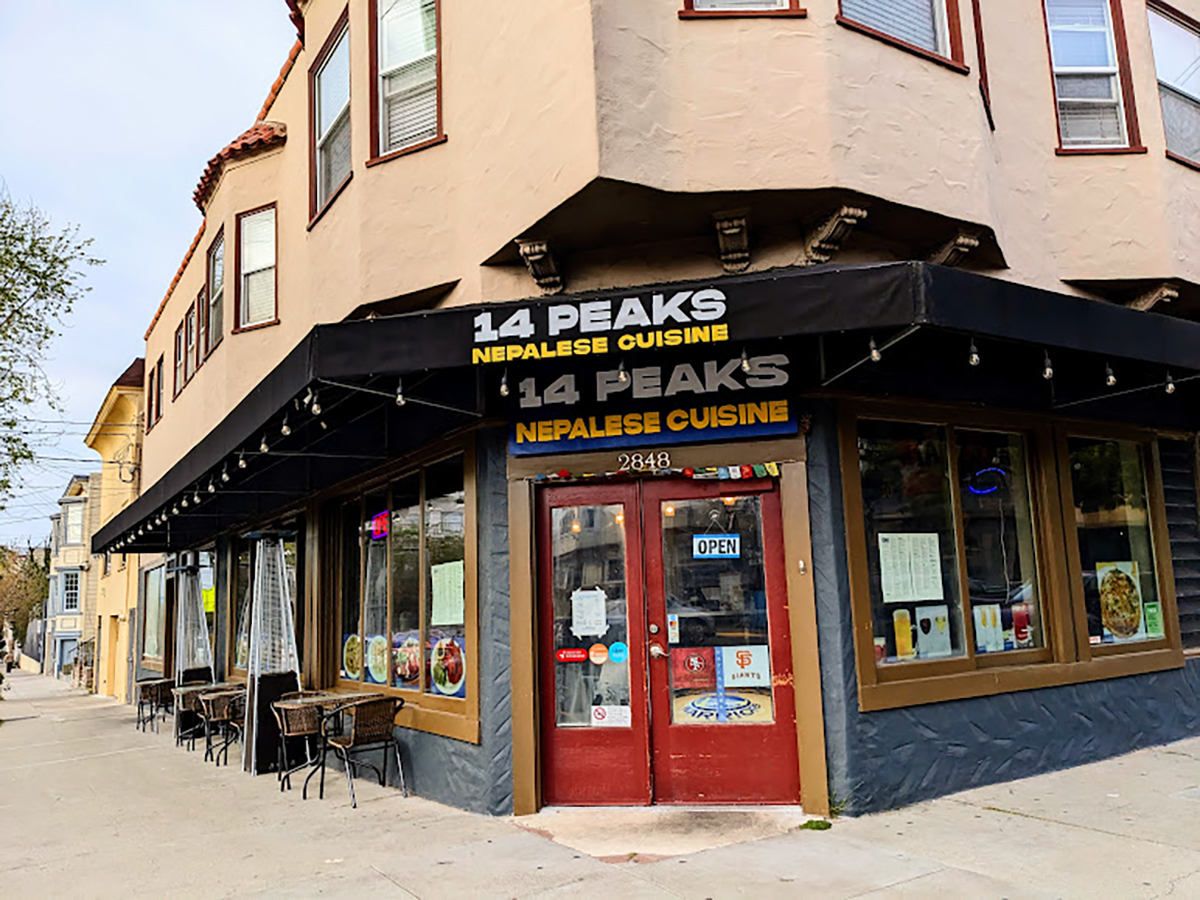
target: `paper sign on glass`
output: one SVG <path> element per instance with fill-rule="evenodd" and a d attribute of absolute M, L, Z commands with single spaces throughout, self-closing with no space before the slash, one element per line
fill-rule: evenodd
<path fill-rule="evenodd" d="M 878 535 L 882 595 L 885 603 L 901 603 L 944 599 L 939 539 L 936 533 L 887 533 Z"/>
<path fill-rule="evenodd" d="M 740 558 L 740 534 L 698 534 L 693 536 L 693 559 L 735 559 Z"/>
<path fill-rule="evenodd" d="M 980 604 L 973 607 L 975 626 L 975 634 L 976 652 L 981 653 L 998 652 L 1004 650 L 1001 607 L 999 604 Z"/>
<path fill-rule="evenodd" d="M 464 566 L 464 562 L 460 560 L 431 566 L 432 595 L 429 625 L 433 626 L 450 625 L 460 625 L 465 623 Z"/>
<path fill-rule="evenodd" d="M 591 707 L 591 726 L 596 727 L 632 727 L 631 707 L 615 705 L 598 705 Z"/>
<path fill-rule="evenodd" d="M 1119 641 L 1144 639 L 1147 634 L 1146 619 L 1144 615 L 1138 563 L 1134 561 L 1096 562 L 1096 580 L 1099 591 L 1101 618 L 1105 639 Z"/>
<path fill-rule="evenodd" d="M 749 645 L 747 646 L 727 646 L 722 648 L 721 661 L 722 682 L 725 688 L 750 687 L 769 687 L 771 683 L 771 676 L 768 645 Z"/>
<path fill-rule="evenodd" d="M 933 605 L 916 607 L 917 635 L 917 646 L 919 658 L 934 658 L 951 656 L 952 650 L 948 606 L 944 605 Z"/>
<path fill-rule="evenodd" d="M 581 588 L 574 591 L 571 596 L 572 621 L 571 628 L 572 634 L 579 638 L 605 635 L 608 629 L 606 595 L 604 591 L 598 588 L 592 589 Z"/>

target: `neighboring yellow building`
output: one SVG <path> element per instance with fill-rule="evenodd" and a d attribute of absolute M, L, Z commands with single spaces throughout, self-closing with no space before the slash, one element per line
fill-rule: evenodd
<path fill-rule="evenodd" d="M 138 496 L 140 483 L 144 360 L 138 357 L 110 388 L 84 441 L 103 458 L 96 525 L 100 528 Z M 104 553 L 96 558 L 98 589 L 96 603 L 97 630 L 94 692 L 129 701 L 129 636 L 136 617 L 137 595 L 137 557 Z"/>

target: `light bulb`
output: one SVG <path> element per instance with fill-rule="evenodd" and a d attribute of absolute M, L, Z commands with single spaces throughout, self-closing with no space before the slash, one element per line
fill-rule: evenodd
<path fill-rule="evenodd" d="M 1054 373 L 1050 358 L 1049 358 L 1048 353 L 1044 355 L 1044 361 L 1043 378 L 1049 380 L 1053 378 Z"/>
<path fill-rule="evenodd" d="M 675 508 L 672 504 L 667 504 L 663 510 L 665 516 L 672 517 L 675 515 Z"/>
<path fill-rule="evenodd" d="M 619 525 L 623 525 L 625 521 L 625 516 L 623 512 L 620 512 L 615 515 L 615 522 Z"/>
<path fill-rule="evenodd" d="M 223 483 L 227 483 L 231 480 L 227 470 L 227 464 L 223 469 L 221 475 L 221 480 Z"/>
<path fill-rule="evenodd" d="M 1108 387 L 1116 386 L 1117 380 L 1110 365 L 1106 365 L 1106 373 L 1105 382 Z"/>
<path fill-rule="evenodd" d="M 981 359 L 974 341 L 972 340 L 970 344 L 969 353 L 969 364 L 973 367 L 980 365 Z"/>
<path fill-rule="evenodd" d="M 193 495 L 192 500 L 194 504 L 199 505 L 201 501 L 201 497 L 197 488 Z"/>
<path fill-rule="evenodd" d="M 571 526 L 571 530 L 573 533 L 577 533 L 581 532 L 582 528 L 581 522 L 577 519 L 572 521 Z"/>
<path fill-rule="evenodd" d="M 1172 394 L 1176 391 L 1176 386 L 1172 376 L 1168 373 L 1166 377 L 1165 392 L 1168 394 Z"/>
<path fill-rule="evenodd" d="M 269 452 L 269 443 L 268 445 L 266 434 L 264 433 L 259 448 L 261 453 L 266 454 Z"/>
<path fill-rule="evenodd" d="M 189 505 L 189 501 L 186 496 L 181 499 L 181 506 L 186 509 Z"/>
<path fill-rule="evenodd" d="M 500 397 L 505 397 L 509 396 L 509 388 L 507 375 L 507 371 L 506 369 L 502 375 L 502 377 L 499 388 Z"/>
<path fill-rule="evenodd" d="M 629 382 L 629 374 L 625 367 L 623 359 L 619 364 L 617 375 L 618 382 L 623 384 Z"/>
<path fill-rule="evenodd" d="M 176 506 L 173 506 L 171 511 L 173 516 L 174 515 L 178 515 L 179 513 L 179 509 L 178 505 L 174 505 Z"/>
<path fill-rule="evenodd" d="M 741 355 L 740 365 L 741 369 L 744 373 L 749 373 L 751 370 L 751 365 L 745 349 L 743 348 Z"/>
<path fill-rule="evenodd" d="M 395 400 L 397 406 L 404 406 L 406 402 L 403 392 L 402 379 L 398 379 L 396 391 Z"/>
<path fill-rule="evenodd" d="M 288 423 L 288 418 L 286 414 L 281 427 L 281 434 L 285 437 L 290 436 L 292 430 Z"/>
<path fill-rule="evenodd" d="M 322 412 L 322 408 L 318 394 L 314 394 L 312 399 L 311 410 L 314 416 L 319 416 Z"/>
<path fill-rule="evenodd" d="M 238 454 L 239 455 L 237 464 L 238 468 L 244 470 L 247 466 L 244 456 L 244 450 Z"/>
<path fill-rule="evenodd" d="M 877 363 L 881 361 L 882 355 L 877 346 L 873 338 L 871 338 L 869 342 L 869 354 L 871 361 Z"/>
<path fill-rule="evenodd" d="M 210 481 L 207 487 L 207 492 L 211 494 L 215 493 L 216 489 L 213 481 L 210 477 Z"/>

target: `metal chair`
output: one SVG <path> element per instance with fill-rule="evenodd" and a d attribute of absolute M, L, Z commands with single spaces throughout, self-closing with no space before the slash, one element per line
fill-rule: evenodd
<path fill-rule="evenodd" d="M 322 738 L 319 797 L 323 798 L 327 754 L 331 749 L 343 763 L 353 808 L 357 807 L 354 786 L 354 767 L 362 765 L 377 773 L 381 787 L 385 783 L 389 747 L 395 752 L 402 795 L 408 797 L 398 742 L 394 733 L 394 717 L 404 704 L 403 698 L 382 697 L 345 704 L 323 715 L 321 725 Z M 377 767 L 364 760 L 355 759 L 353 754 L 378 748 L 382 750 L 382 767 Z M 350 722 L 349 728 L 339 733 L 335 730 L 335 723 L 344 713 Z"/>
<path fill-rule="evenodd" d="M 292 773 L 312 764 L 312 754 L 311 739 L 321 737 L 321 715 L 320 708 L 316 706 L 292 707 L 281 707 L 272 703 L 272 708 L 280 733 L 277 760 L 277 776 L 280 783 L 280 791 L 291 788 L 290 777 Z M 287 746 L 289 739 L 303 738 L 305 742 L 306 762 L 293 766 L 289 763 Z M 284 693 L 279 700 L 284 701 L 312 696 L 325 695 L 323 691 L 301 691 Z"/>
<path fill-rule="evenodd" d="M 187 742 L 189 751 L 194 750 L 196 739 L 203 729 L 204 723 L 203 708 L 200 700 L 201 692 L 194 690 L 177 693 L 178 688 L 173 693 L 176 699 L 176 745 L 180 746 Z"/>
<path fill-rule="evenodd" d="M 140 727 L 144 733 L 148 724 L 157 733 L 157 713 L 161 710 L 163 722 L 172 705 L 174 682 L 168 679 L 154 679 L 137 682 L 137 716 L 134 728 Z"/>
<path fill-rule="evenodd" d="M 245 710 L 245 690 L 239 691 L 225 691 L 201 694 L 200 699 L 205 728 L 205 738 L 206 742 L 205 761 L 212 759 L 216 765 L 220 765 L 221 753 L 225 754 L 225 764 L 228 765 L 228 749 L 231 744 L 241 739 Z M 214 731 L 219 732 L 221 742 L 214 752 L 213 739 Z"/>

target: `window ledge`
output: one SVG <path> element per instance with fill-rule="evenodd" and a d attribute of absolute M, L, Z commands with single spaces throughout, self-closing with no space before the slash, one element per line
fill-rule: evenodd
<path fill-rule="evenodd" d="M 446 143 L 449 138 L 443 133 L 437 137 L 375 157 L 368 159 L 365 164 L 368 168 L 439 145 Z"/>
<path fill-rule="evenodd" d="M 311 231 L 334 203 L 352 180 L 353 176 L 353 170 L 352 170 L 341 183 L 330 195 L 324 204 L 311 218 L 306 230 Z"/>
<path fill-rule="evenodd" d="M 1184 166 L 1195 170 L 1200 171 L 1200 161 L 1192 160 L 1168 150 L 1166 153 L 1166 157 L 1171 160 Z"/>
<path fill-rule="evenodd" d="M 1168 647 L 1159 649 L 1102 657 L 1083 662 L 1034 664 L 1001 669 L 992 667 L 962 673 L 860 686 L 859 709 L 866 712 L 1060 686 L 1182 668 L 1185 663 L 1183 651 Z"/>
<path fill-rule="evenodd" d="M 837 23 L 849 29 L 879 40 L 964 75 L 970 73 L 970 68 L 963 62 L 925 49 L 912 44 L 843 16 L 839 14 L 836 18 Z"/>
<path fill-rule="evenodd" d="M 1125 147 L 1116 147 L 1074 148 L 1060 147 L 1056 148 L 1056 155 L 1061 156 L 1113 155 L 1147 154 L 1147 148 L 1140 145 Z"/>
<path fill-rule="evenodd" d="M 678 11 L 678 17 L 683 20 L 702 19 L 761 18 L 806 18 L 808 14 L 806 8 L 794 9 L 750 10 L 702 10 L 682 9 Z"/>
<path fill-rule="evenodd" d="M 281 320 L 277 317 L 272 320 L 239 327 L 232 329 L 230 333 L 236 335 L 259 330 L 280 324 Z"/>

